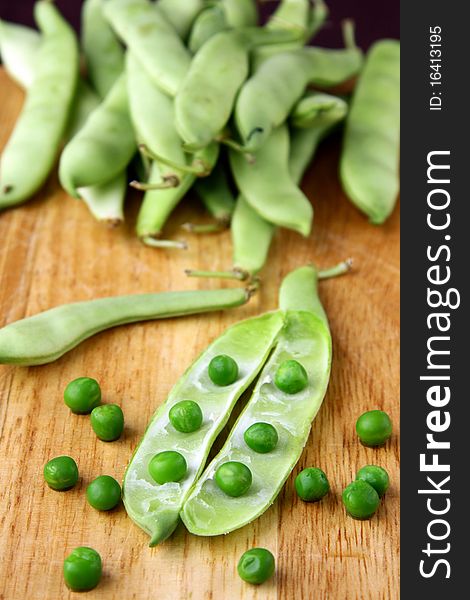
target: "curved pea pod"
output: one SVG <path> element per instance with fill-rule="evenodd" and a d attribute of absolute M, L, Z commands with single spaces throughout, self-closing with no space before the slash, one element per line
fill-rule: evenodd
<path fill-rule="evenodd" d="M 220 32 L 208 40 L 194 57 L 189 70 L 176 96 L 175 103 L 175 120 L 178 132 L 188 148 L 196 149 L 206 146 L 219 135 L 229 120 L 237 92 L 248 74 L 248 45 L 243 35 L 237 31 Z"/>
<path fill-rule="evenodd" d="M 353 203 L 368 216 L 373 224 L 382 224 L 391 213 L 395 205 L 399 190 L 399 135 L 400 119 L 399 112 L 400 80 L 399 68 L 400 64 L 400 43 L 393 40 L 382 40 L 373 45 L 368 54 L 365 66 L 354 93 L 349 114 L 346 123 L 340 166 L 340 175 L 343 188 Z"/>
<path fill-rule="evenodd" d="M 124 51 L 115 34 L 102 13 L 107 0 L 84 0 L 82 11 L 82 44 L 86 62 L 88 77 L 101 98 L 105 97 L 124 69 Z"/>
<path fill-rule="evenodd" d="M 120 325 L 136 322 L 205 312 L 230 308 L 244 304 L 249 299 L 249 295 L 244 289 L 226 289 L 221 290 L 153 293 L 111 297 L 63 305 L 7 325 L 0 330 L 0 363 L 8 363 L 26 366 L 44 364 L 54 361 L 86 339 L 104 330 Z"/>
<path fill-rule="evenodd" d="M 300 456 L 308 438 L 312 422 L 321 406 L 329 381 L 331 362 L 331 338 L 326 317 L 316 293 L 317 274 L 313 267 L 304 267 L 291 273 L 283 282 L 280 294 L 280 308 L 285 311 L 285 324 L 272 355 L 265 365 L 258 379 L 254 392 L 229 435 L 222 449 L 202 474 L 184 505 L 181 517 L 190 532 L 198 535 L 209 536 L 224 534 L 244 526 L 258 517 L 272 504 Z M 215 470 L 226 461 L 237 461 L 246 465 L 251 471 L 253 479 L 250 489 L 239 498 L 230 497 L 220 490 L 214 480 Z M 276 387 L 274 380 L 277 369 L 284 361 L 293 359 L 301 363 L 308 373 L 308 383 L 306 388 L 295 394 L 287 394 Z M 255 422 L 266 422 L 274 426 L 279 437 L 276 447 L 267 455 L 258 453 L 249 448 L 244 440 L 244 431 Z"/>
<path fill-rule="evenodd" d="M 156 412 L 130 462 L 125 474 L 123 485 L 123 501 L 128 514 L 139 526 L 151 536 L 150 546 L 154 546 L 171 535 L 179 521 L 179 514 L 194 482 L 202 471 L 210 449 L 216 437 L 226 423 L 237 400 L 257 375 L 270 352 L 282 327 L 283 319 L 281 313 L 275 312 L 243 321 L 231 327 L 213 342 L 182 376 L 162 406 Z M 175 450 L 184 456 L 188 467 L 187 475 L 180 481 L 158 485 L 151 477 L 148 471 L 148 463 L 157 452 Z M 169 420 L 169 409 L 179 401 L 189 399 L 197 402 L 203 413 L 203 423 L 199 429 L 191 433 L 181 433 L 175 430 Z M 233 384 L 223 387 L 217 386 L 210 380 L 207 372 L 209 363 L 213 357 L 222 354 L 228 354 L 238 363 L 239 377 Z"/>
<path fill-rule="evenodd" d="M 35 17 L 43 36 L 38 58 L 38 67 L 21 112 L 12 134 L 2 154 L 0 170 L 0 210 L 26 201 L 42 187 L 54 164 L 61 139 L 64 133 L 76 86 L 78 74 L 78 48 L 74 32 L 64 20 L 53 4 L 45 1 L 40 1 L 35 4 Z"/>
<path fill-rule="evenodd" d="M 219 2 L 204 9 L 198 16 L 193 24 L 188 42 L 188 49 L 194 54 L 212 37 L 218 33 L 227 29 L 230 27 L 227 21 L 225 12 L 223 7 Z"/>
<path fill-rule="evenodd" d="M 23 89 L 28 89 L 32 84 L 36 71 L 36 64 L 41 43 L 41 37 L 38 31 L 28 27 L 4 21 L 0 19 L 0 55 L 4 66 L 9 76 L 15 80 Z"/>
<path fill-rule="evenodd" d="M 254 155 L 254 161 L 248 161 L 244 155 L 234 150 L 230 150 L 230 162 L 233 174 L 238 187 L 248 203 L 264 218 L 271 223 L 297 231 L 306 237 L 310 232 L 313 219 L 313 209 L 311 203 L 294 182 L 289 172 L 288 166 L 289 148 L 289 134 L 286 126 L 281 126 L 274 130 L 266 142 Z"/>
<path fill-rule="evenodd" d="M 342 50 L 329 50 L 317 48 L 304 48 L 274 55 L 261 64 L 242 88 L 237 99 L 235 109 L 235 121 L 246 151 L 251 152 L 261 147 L 273 129 L 283 123 L 309 84 L 325 87 L 336 85 L 348 79 L 358 71 L 362 63 L 362 55 L 359 49 L 353 48 Z M 261 107 L 259 101 L 259 97 L 264 99 Z"/>
<path fill-rule="evenodd" d="M 118 79 L 107 96 L 94 112 L 90 115 L 85 124 L 65 147 L 62 153 L 59 166 L 59 175 L 61 183 L 72 196 L 78 197 L 77 188 L 101 184 L 111 180 L 126 168 L 136 150 L 135 140 L 129 113 L 125 73 Z"/>
<path fill-rule="evenodd" d="M 175 30 L 158 9 L 157 5 L 153 4 L 148 0 L 107 0 L 104 10 L 104 14 L 117 34 L 134 53 L 157 85 L 169 95 L 174 96 L 181 84 L 189 68 L 191 61 L 191 56 Z"/>
<path fill-rule="evenodd" d="M 205 0 L 158 0 L 156 5 L 159 11 L 174 28 L 182 39 L 186 39 L 193 23 L 200 13 L 204 8 L 206 4 Z"/>

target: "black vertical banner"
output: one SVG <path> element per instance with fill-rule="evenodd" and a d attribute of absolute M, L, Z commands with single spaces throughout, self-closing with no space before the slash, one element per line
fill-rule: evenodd
<path fill-rule="evenodd" d="M 468 597 L 466 581 L 469 570 L 466 543 L 470 530 L 469 490 L 470 397 L 465 383 L 470 371 L 470 317 L 468 310 L 470 243 L 470 195 L 467 180 L 470 176 L 469 113 L 470 104 L 464 90 L 468 87 L 469 53 L 466 49 L 469 35 L 464 3 L 429 0 L 424 3 L 402 1 L 401 6 L 401 229 L 402 233 L 401 266 L 401 593 L 402 599 Z"/>

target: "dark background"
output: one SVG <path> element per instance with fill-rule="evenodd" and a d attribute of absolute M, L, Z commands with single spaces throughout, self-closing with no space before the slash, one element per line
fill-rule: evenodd
<path fill-rule="evenodd" d="M 342 43 L 340 23 L 343 18 L 353 18 L 356 24 L 356 35 L 358 43 L 363 49 L 367 49 L 371 42 L 381 37 L 399 37 L 399 0 L 393 0 L 383 1 L 377 0 L 326 0 L 331 13 L 324 28 L 315 39 L 316 44 L 328 47 L 340 47 Z M 0 0 L 0 17 L 6 20 L 25 24 L 33 26 L 32 8 L 35 0 Z M 56 3 L 70 22 L 78 29 L 80 24 L 80 11 L 83 0 L 56 0 Z M 260 3 L 263 15 L 267 15 L 276 5 L 277 1 L 264 1 Z"/>

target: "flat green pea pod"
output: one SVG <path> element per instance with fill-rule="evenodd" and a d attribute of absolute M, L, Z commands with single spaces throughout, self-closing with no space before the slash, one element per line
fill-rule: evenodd
<path fill-rule="evenodd" d="M 201 11 L 205 8 L 206 0 L 158 0 L 156 4 L 159 11 L 174 28 L 182 39 L 186 39 L 190 30 Z"/>
<path fill-rule="evenodd" d="M 265 219 L 273 224 L 295 230 L 303 235 L 308 236 L 311 230 L 313 218 L 313 209 L 311 203 L 294 182 L 289 172 L 288 166 L 289 152 L 289 135 L 287 127 L 284 125 L 274 130 L 262 148 L 253 154 L 254 160 L 248 162 L 243 154 L 235 150 L 230 150 L 230 163 L 235 180 L 240 191 L 248 203 Z"/>
<path fill-rule="evenodd" d="M 123 171 L 127 166 L 136 150 L 136 145 L 128 108 L 128 100 L 125 73 L 118 79 L 105 99 L 89 117 L 85 124 L 65 147 L 62 153 L 59 166 L 59 175 L 61 183 L 68 192 L 75 197 L 79 196 L 78 188 L 102 184 L 109 181 Z"/>
<path fill-rule="evenodd" d="M 242 273 L 246 277 L 256 275 L 262 268 L 266 262 L 271 243 L 275 230 L 275 226 L 257 213 L 241 194 L 237 200 L 231 224 L 231 232 L 233 252 L 233 268 L 235 273 Z"/>
<path fill-rule="evenodd" d="M 78 48 L 74 32 L 51 3 L 41 0 L 35 4 L 35 18 L 43 36 L 38 61 L 38 67 L 19 118 L 1 157 L 0 202 L 0 210 L 26 201 L 43 185 L 53 167 L 56 156 L 66 125 L 74 94 L 78 75 Z"/>
<path fill-rule="evenodd" d="M 230 28 L 228 23 L 224 9 L 221 3 L 217 3 L 204 9 L 197 17 L 192 27 L 188 42 L 188 49 L 194 54 L 211 38 L 218 33 Z"/>
<path fill-rule="evenodd" d="M 274 225 L 262 217 L 245 199 L 241 193 L 236 202 L 231 221 L 231 228 L 233 263 L 233 269 L 229 271 L 215 271 L 187 270 L 186 274 L 191 276 L 246 280 L 257 275 L 265 265 L 272 240 L 276 229 Z M 288 168 L 293 181 L 298 185 L 314 156 L 319 143 L 328 132 L 335 127 L 334 123 L 327 124 L 323 122 L 317 126 L 312 125 L 309 129 L 294 129 L 291 134 Z M 266 201 L 270 200 L 270 189 L 268 189 Z"/>
<path fill-rule="evenodd" d="M 230 433 L 223 447 L 201 475 L 183 506 L 181 516 L 184 523 L 191 533 L 204 536 L 211 536 L 224 534 L 244 526 L 260 516 L 274 501 L 299 458 L 309 435 L 312 422 L 321 406 L 329 381 L 331 362 L 331 337 L 326 316 L 317 295 L 317 273 L 315 267 L 303 267 L 289 274 L 282 283 L 279 303 L 284 315 L 285 323 L 274 350 L 260 374 L 254 392 Z M 236 498 L 224 492 L 215 481 L 219 466 L 232 461 L 242 464 L 250 470 L 252 477 L 252 484 L 246 492 Z M 269 454 L 257 452 L 247 445 L 244 434 L 255 423 L 266 423 L 274 427 L 277 433 L 277 442 Z M 287 363 L 296 365 L 303 374 L 296 387 L 290 387 L 282 392 L 279 374 Z M 334 275 L 344 271 L 344 265 L 339 265 Z"/>
<path fill-rule="evenodd" d="M 40 50 L 41 40 L 40 34 L 35 30 L 31 28 L 0 20 L 0 55 L 4 66 L 9 76 L 17 82 L 22 88 L 27 89 L 31 86 L 35 75 L 35 64 Z"/>
<path fill-rule="evenodd" d="M 115 34 L 102 13 L 107 0 L 85 0 L 82 10 L 82 42 L 87 68 L 88 77 L 101 98 L 105 97 L 124 69 L 124 51 Z"/>
<path fill-rule="evenodd" d="M 362 63 L 362 54 L 354 45 L 351 31 L 346 27 L 345 34 L 349 46 L 344 50 L 329 50 L 317 48 L 304 48 L 274 55 L 260 65 L 249 80 L 245 83 L 238 96 L 235 108 L 235 121 L 246 151 L 251 152 L 261 147 L 273 129 L 283 123 L 309 84 L 328 87 L 345 81 L 358 72 Z M 259 101 L 259 97 L 264 99 L 261 107 Z"/>
<path fill-rule="evenodd" d="M 176 94 L 189 68 L 191 61 L 191 55 L 172 26 L 161 13 L 156 6 L 148 0 L 107 0 L 104 10 L 104 14 L 117 34 L 133 52 L 148 72 L 155 83 L 160 86 L 163 91 L 172 96 Z"/>
<path fill-rule="evenodd" d="M 36 72 L 40 37 L 39 33 L 32 29 L 0 21 L 0 52 L 4 64 L 10 76 L 14 79 L 25 89 L 29 88 Z M 124 171 L 110 181 L 100 185 L 80 188 L 78 192 L 96 219 L 114 226 L 120 223 L 124 218 L 123 207 L 127 181 Z M 83 79 L 79 78 L 65 134 L 66 139 L 70 139 L 81 129 L 88 117 L 99 105 L 99 97 Z"/>
<path fill-rule="evenodd" d="M 188 148 L 193 150 L 206 146 L 219 135 L 229 120 L 237 92 L 248 74 L 249 67 L 248 56 L 248 47 L 245 37 L 238 31 L 220 32 L 208 40 L 194 57 L 188 72 L 175 98 L 175 116 L 177 130 Z"/>
<path fill-rule="evenodd" d="M 132 458 L 124 476 L 123 489 L 123 501 L 128 514 L 139 526 L 151 536 L 150 546 L 154 546 L 171 535 L 179 521 L 179 514 L 192 487 L 203 469 L 210 449 L 215 439 L 226 423 L 236 402 L 257 375 L 270 352 L 283 325 L 283 319 L 281 313 L 273 312 L 235 324 L 218 337 L 181 377 L 162 406 L 157 410 Z M 177 451 L 184 459 L 188 469 L 181 480 L 158 484 L 149 473 L 149 463 L 154 456 L 167 450 Z M 175 428 L 170 420 L 169 410 L 180 402 L 189 400 L 197 404 L 202 414 L 202 423 L 198 429 L 191 428 L 192 433 L 183 433 Z M 238 377 L 234 383 L 222 386 L 214 384 L 207 373 L 212 359 L 221 355 L 227 355 L 238 364 Z"/>
<path fill-rule="evenodd" d="M 346 101 L 339 97 L 328 94 L 317 92 L 312 92 L 307 94 L 297 102 L 290 115 L 290 121 L 293 126 L 299 128 L 319 127 L 337 123 L 343 120 L 346 116 L 348 109 L 348 105 Z"/>
<path fill-rule="evenodd" d="M 399 108 L 400 86 L 400 44 L 394 40 L 383 40 L 374 44 L 369 51 L 363 71 L 354 93 L 349 114 L 347 119 L 340 165 L 340 175 L 343 188 L 353 203 L 368 216 L 372 223 L 381 224 L 389 217 L 395 205 L 399 190 L 399 135 L 400 119 Z"/>
<path fill-rule="evenodd" d="M 174 125 L 174 101 L 157 86 L 132 51 L 128 51 L 126 58 L 127 91 L 129 100 L 129 110 L 138 145 L 144 145 L 152 154 L 161 155 L 173 163 L 186 165 L 186 156 L 183 150 L 181 140 Z M 170 173 L 180 181 L 182 172 L 159 163 L 159 172 L 162 176 L 161 184 L 165 187 L 164 182 L 165 172 Z"/>
<path fill-rule="evenodd" d="M 230 308 L 244 304 L 249 298 L 249 293 L 242 289 L 226 289 L 221 290 L 150 293 L 111 297 L 63 305 L 7 325 L 0 330 L 0 363 L 27 366 L 45 364 L 56 360 L 86 339 L 102 331 L 123 324 L 199 313 Z"/>

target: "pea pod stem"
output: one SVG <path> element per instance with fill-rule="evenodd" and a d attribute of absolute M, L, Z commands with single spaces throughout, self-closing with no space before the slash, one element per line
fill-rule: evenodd
<path fill-rule="evenodd" d="M 330 268 L 325 269 L 317 271 L 317 276 L 319 280 L 322 280 L 342 275 L 347 273 L 352 270 L 353 261 L 351 257 L 345 260 Z"/>
<path fill-rule="evenodd" d="M 178 176 L 174 174 L 171 174 L 162 176 L 162 181 L 159 183 L 151 183 L 141 182 L 136 180 L 130 181 L 129 185 L 134 188 L 143 191 L 165 189 L 176 187 L 180 186 L 180 180 Z"/>
<path fill-rule="evenodd" d="M 206 270 L 186 269 L 185 274 L 189 277 L 213 278 L 224 279 L 230 279 L 243 281 L 247 280 L 249 277 L 249 273 L 240 269 L 235 269 L 227 271 L 212 271 Z"/>
<path fill-rule="evenodd" d="M 165 240 L 149 236 L 141 237 L 141 241 L 146 245 L 155 248 L 182 249 L 184 250 L 188 249 L 188 245 L 186 241 L 182 240 Z"/>
<path fill-rule="evenodd" d="M 210 233 L 217 233 L 226 229 L 229 227 L 229 219 L 221 219 L 211 223 L 197 224 L 190 222 L 184 223 L 181 228 L 191 233 L 201 234 Z"/>
<path fill-rule="evenodd" d="M 180 164 L 172 160 L 162 156 L 156 153 L 144 144 L 140 144 L 139 149 L 142 154 L 146 155 L 153 160 L 154 160 L 185 173 L 193 174 L 198 177 L 205 177 L 210 174 L 212 167 L 200 158 L 195 158 L 191 165 Z"/>

